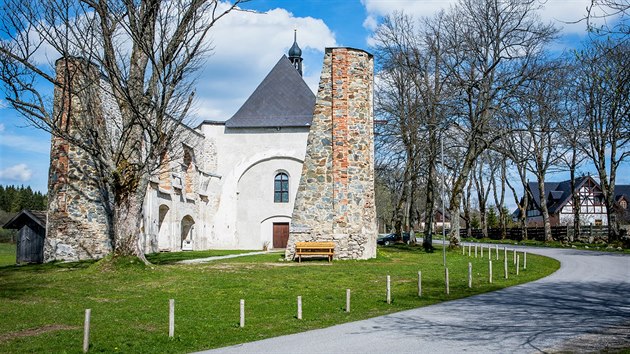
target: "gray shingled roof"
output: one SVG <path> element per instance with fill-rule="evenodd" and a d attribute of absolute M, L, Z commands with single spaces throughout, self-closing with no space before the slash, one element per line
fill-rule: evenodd
<path fill-rule="evenodd" d="M 243 105 L 225 124 L 227 128 L 268 127 L 302 127 L 311 125 L 315 100 L 315 96 L 286 56 L 283 55 L 274 67 Z"/>

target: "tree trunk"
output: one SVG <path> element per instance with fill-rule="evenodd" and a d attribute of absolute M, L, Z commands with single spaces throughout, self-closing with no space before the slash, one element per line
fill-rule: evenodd
<path fill-rule="evenodd" d="M 551 228 L 549 217 L 549 214 L 547 206 L 547 201 L 544 183 L 544 176 L 538 176 L 538 183 L 540 198 L 540 206 L 542 214 L 545 233 L 545 241 L 552 241 Z"/>
<path fill-rule="evenodd" d="M 433 230 L 435 203 L 435 164 L 429 161 L 426 191 L 425 220 L 425 226 L 423 244 L 423 248 L 427 251 L 431 251 L 434 249 L 432 245 L 433 239 L 432 240 Z"/>

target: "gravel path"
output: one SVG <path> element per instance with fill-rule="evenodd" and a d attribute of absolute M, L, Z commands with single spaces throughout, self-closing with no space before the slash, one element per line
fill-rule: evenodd
<path fill-rule="evenodd" d="M 494 292 L 332 327 L 211 350 L 202 353 L 446 353 L 468 352 L 473 353 L 499 352 L 506 353 L 520 352 L 524 353 L 558 351 L 583 351 L 580 338 L 591 338 L 589 350 L 600 350 L 606 348 L 606 335 L 618 345 L 621 337 L 623 347 L 630 347 L 630 256 L 626 255 L 567 249 L 523 248 L 522 250 L 555 258 L 561 261 L 561 269 L 544 279 Z M 592 341 L 593 336 L 599 340 Z"/>

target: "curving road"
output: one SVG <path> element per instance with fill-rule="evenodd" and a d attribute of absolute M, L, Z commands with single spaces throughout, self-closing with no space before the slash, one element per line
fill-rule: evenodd
<path fill-rule="evenodd" d="M 623 346 L 630 347 L 630 256 L 626 255 L 568 249 L 523 248 L 527 251 L 555 258 L 561 261 L 561 267 L 556 273 L 537 281 L 485 294 L 351 323 L 212 350 L 203 353 L 404 353 L 443 353 L 466 352 L 474 353 L 497 352 L 519 352 L 526 353 L 556 351 L 584 351 L 577 344 L 596 337 L 599 341 L 587 350 L 598 350 L 607 344 L 606 336 L 616 333 L 614 340 L 623 342 Z"/>

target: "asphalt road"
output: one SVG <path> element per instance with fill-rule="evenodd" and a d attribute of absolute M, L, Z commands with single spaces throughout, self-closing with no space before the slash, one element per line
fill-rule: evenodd
<path fill-rule="evenodd" d="M 583 338 L 596 337 L 599 344 L 589 349 L 596 351 L 605 347 L 608 333 L 617 333 L 613 340 L 630 340 L 630 256 L 626 255 L 569 249 L 522 248 L 528 251 L 561 260 L 561 268 L 552 275 L 540 280 L 494 292 L 332 327 L 211 350 L 202 353 L 413 353 L 499 353 L 565 351 L 584 351 L 573 346 Z"/>

